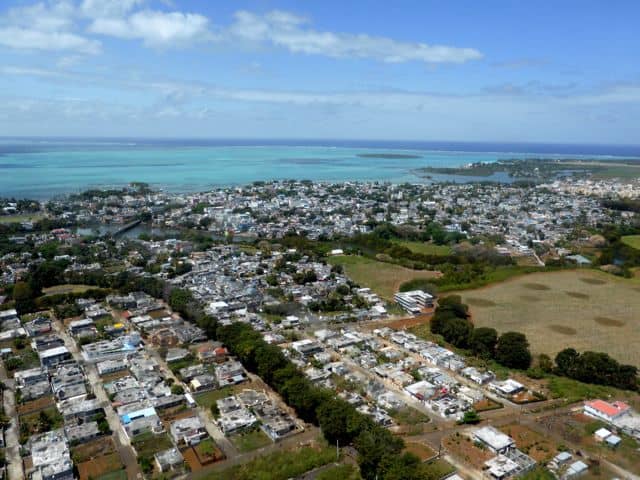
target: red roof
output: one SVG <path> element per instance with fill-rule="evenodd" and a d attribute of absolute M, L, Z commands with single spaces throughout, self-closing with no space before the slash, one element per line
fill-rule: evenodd
<path fill-rule="evenodd" d="M 618 401 L 611 403 L 601 400 L 593 400 L 595 401 L 586 402 L 586 405 L 599 412 L 607 416 L 612 417 L 616 416 L 625 411 L 629 409 L 629 405 L 623 402 Z"/>

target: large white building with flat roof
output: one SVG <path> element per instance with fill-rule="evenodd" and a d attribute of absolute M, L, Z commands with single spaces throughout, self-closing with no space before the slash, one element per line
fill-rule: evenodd
<path fill-rule="evenodd" d="M 434 297 L 430 294 L 421 290 L 412 290 L 414 291 L 399 292 L 394 295 L 394 300 L 405 310 L 410 314 L 417 315 L 421 313 L 423 309 L 433 307 L 433 303 Z"/>

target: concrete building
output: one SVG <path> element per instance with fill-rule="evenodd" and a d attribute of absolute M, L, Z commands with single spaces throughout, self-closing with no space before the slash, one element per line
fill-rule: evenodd
<path fill-rule="evenodd" d="M 50 349 L 42 351 L 38 353 L 40 358 L 41 365 L 48 368 L 53 367 L 72 358 L 71 354 L 66 346 L 61 346 Z"/>
<path fill-rule="evenodd" d="M 491 426 L 486 426 L 481 428 L 480 428 L 473 432 L 473 440 L 479 442 L 484 445 L 490 450 L 496 453 L 504 453 L 515 447 L 515 443 L 512 438 Z"/>
<path fill-rule="evenodd" d="M 413 290 L 415 291 L 399 292 L 394 295 L 394 300 L 405 310 L 410 314 L 417 315 L 421 313 L 424 308 L 432 308 L 434 299 L 433 296 L 428 293 L 421 290 Z"/>
<path fill-rule="evenodd" d="M 184 444 L 187 445 L 195 445 L 208 436 L 204 423 L 197 416 L 193 416 L 174 421 L 170 427 L 170 433 L 174 441 L 178 445 Z"/>
<path fill-rule="evenodd" d="M 158 452 L 154 455 L 154 459 L 158 468 L 160 472 L 165 472 L 182 466 L 184 460 L 182 455 L 178 449 L 174 447 L 164 451 Z"/>

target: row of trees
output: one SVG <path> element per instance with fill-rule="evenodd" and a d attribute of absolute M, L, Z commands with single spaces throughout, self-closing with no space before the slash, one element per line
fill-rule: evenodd
<path fill-rule="evenodd" d="M 555 373 L 583 382 L 605 385 L 628 390 L 638 390 L 638 370 L 635 366 L 629 365 L 621 364 L 607 354 L 600 352 L 587 351 L 580 353 L 572 348 L 567 348 L 557 354 L 555 360 L 556 365 Z"/>
<path fill-rule="evenodd" d="M 367 416 L 360 413 L 351 405 L 335 396 L 335 392 L 314 386 L 307 378 L 301 375 L 296 366 L 285 357 L 279 347 L 266 343 L 260 334 L 244 323 L 236 323 L 229 326 L 221 326 L 216 329 L 216 337 L 226 345 L 229 350 L 235 354 L 247 369 L 256 373 L 282 396 L 286 403 L 295 409 L 297 413 L 303 420 L 320 426 L 325 437 L 329 442 L 355 446 L 359 453 L 359 462 L 363 479 L 419 479 L 419 460 L 413 455 L 401 453 L 404 447 L 403 441 L 395 437 L 386 429 L 377 425 Z"/>
<path fill-rule="evenodd" d="M 485 327 L 475 328 L 470 319 L 467 305 L 462 303 L 460 296 L 453 295 L 439 299 L 439 305 L 430 323 L 431 332 L 440 335 L 449 343 L 459 348 L 471 350 L 475 355 L 487 359 L 494 359 L 499 363 L 509 368 L 526 369 L 530 367 L 532 358 L 529 348 L 529 344 L 524 334 L 517 332 L 506 332 L 499 336 L 495 329 Z"/>

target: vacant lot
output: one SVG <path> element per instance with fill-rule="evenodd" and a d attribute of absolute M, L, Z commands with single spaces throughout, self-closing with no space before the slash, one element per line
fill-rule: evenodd
<path fill-rule="evenodd" d="M 361 286 L 370 288 L 381 297 L 387 300 L 392 300 L 401 283 L 417 278 L 437 278 L 440 274 L 439 272 L 429 271 L 413 270 L 393 264 L 382 262 L 359 256 L 336 256 L 328 259 L 329 263 L 335 265 L 343 265 L 346 275 Z"/>
<path fill-rule="evenodd" d="M 237 434 L 230 437 L 231 442 L 233 443 L 240 452 L 244 453 L 264 447 L 272 443 L 271 439 L 259 428 L 256 428 L 247 432 Z"/>
<path fill-rule="evenodd" d="M 500 428 L 502 431 L 514 439 L 518 448 L 538 462 L 542 462 L 550 460 L 557 452 L 557 447 L 549 438 L 541 435 L 525 426 L 517 424 L 512 424 Z"/>
<path fill-rule="evenodd" d="M 534 353 L 545 353 L 553 355 L 570 345 L 580 351 L 587 350 L 603 351 L 620 361 L 640 366 L 640 350 L 627 347 L 640 341 L 640 284 L 636 281 L 623 279 L 593 270 L 576 270 L 572 271 L 538 273 L 519 277 L 497 284 L 479 289 L 460 292 L 464 302 L 469 304 L 474 323 L 478 326 L 488 326 L 496 328 L 498 332 L 519 331 L 527 335 Z"/>
<path fill-rule="evenodd" d="M 155 453 L 171 448 L 173 445 L 168 435 L 166 434 L 155 435 L 151 432 L 147 432 L 134 437 L 131 442 L 131 443 L 138 455 L 138 457 L 147 457 L 151 458 Z"/>
<path fill-rule="evenodd" d="M 436 452 L 429 446 L 423 443 L 410 441 L 406 441 L 405 445 L 405 451 L 412 453 L 418 457 L 423 462 L 431 459 L 436 456 Z"/>
<path fill-rule="evenodd" d="M 107 455 L 106 455 L 78 464 L 78 468 L 80 480 L 86 480 L 98 478 L 104 475 L 109 475 L 109 478 L 122 478 L 123 473 L 126 476 L 120 457 L 117 453 L 112 453 Z"/>

